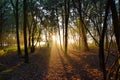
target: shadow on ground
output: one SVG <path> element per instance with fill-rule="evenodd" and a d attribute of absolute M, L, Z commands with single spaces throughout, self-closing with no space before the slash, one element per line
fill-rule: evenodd
<path fill-rule="evenodd" d="M 73 78 L 74 77 L 74 80 L 75 79 L 86 80 L 102 80 L 102 74 L 100 70 L 99 71 L 98 59 L 98 55 L 97 53 L 85 52 L 70 51 L 68 54 L 59 54 L 61 61 L 63 65 L 64 69 L 66 73 L 67 79 L 69 80 L 73 79 Z M 65 67 L 70 66 L 72 67 L 70 68 L 71 70 L 70 72 L 66 70 L 68 69 Z M 72 78 L 71 75 L 72 76 L 73 76 Z M 67 63 L 69 64 L 66 64 Z"/>
<path fill-rule="evenodd" d="M 43 48 L 36 50 L 36 52 L 31 54 L 30 54 L 29 58 L 30 56 L 30 62 L 28 64 L 22 63 L 24 62 L 23 59 L 19 59 L 16 53 L 9 53 L 9 54 L 5 56 L 1 56 L 0 59 L 0 80 L 44 80 L 45 77 L 47 73 L 49 62 L 50 55 L 49 51 L 50 52 L 48 48 Z"/>

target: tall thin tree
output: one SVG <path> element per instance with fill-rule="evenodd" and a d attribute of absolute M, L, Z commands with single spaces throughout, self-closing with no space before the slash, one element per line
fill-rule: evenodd
<path fill-rule="evenodd" d="M 27 11 L 26 13 L 27 9 L 27 6 L 26 1 L 28 0 L 23 0 L 23 8 L 24 14 L 23 12 L 24 16 L 24 27 L 23 25 L 24 29 L 23 27 L 24 37 L 24 46 L 25 58 L 24 56 L 25 60 L 24 62 L 27 63 L 29 62 L 28 50 L 27 45 L 27 26 L 26 22 L 27 18 Z"/>
<path fill-rule="evenodd" d="M 68 42 L 68 23 L 69 17 L 70 5 L 70 0 L 65 0 L 65 54 L 67 54 Z"/>
<path fill-rule="evenodd" d="M 12 0 L 10 0 L 13 7 L 13 12 L 15 17 L 16 25 L 16 32 L 17 44 L 18 55 L 20 58 L 21 54 L 22 56 L 20 46 L 19 33 L 19 15 L 18 10 L 19 0 L 16 0 L 16 2 L 15 6 Z"/>
<path fill-rule="evenodd" d="M 105 35 L 107 28 L 107 19 L 109 8 L 110 3 L 109 0 L 107 0 L 105 12 L 105 16 L 103 25 L 102 34 L 100 37 L 99 46 L 99 61 L 101 69 L 103 73 L 103 76 L 104 80 L 106 80 L 106 69 L 105 62 L 104 49 L 104 41 Z"/>
<path fill-rule="evenodd" d="M 117 67 L 116 75 L 115 80 L 118 80 L 119 76 L 118 78 L 119 74 L 120 66 L 119 60 L 120 62 L 120 22 L 119 24 L 120 20 L 119 21 L 120 17 L 120 13 L 118 17 L 117 9 L 115 3 L 115 1 L 114 0 L 110 0 L 110 4 L 112 4 L 110 6 L 112 14 L 112 18 L 114 30 L 115 35 L 116 39 L 117 47 L 119 52 L 118 57 L 118 59 L 117 60 L 119 65 Z M 120 5 L 120 2 L 119 3 Z"/>
<path fill-rule="evenodd" d="M 19 0 L 16 0 L 16 31 L 17 41 L 17 45 L 18 55 L 20 58 L 21 54 L 20 44 L 19 35 L 19 18 L 18 14 L 19 16 L 18 11 L 18 4 Z"/>
<path fill-rule="evenodd" d="M 110 0 L 111 5 L 110 6 L 112 14 L 113 23 L 115 36 L 116 37 L 116 41 L 118 48 L 119 53 L 120 51 L 120 35 L 119 37 L 120 33 L 120 26 L 118 16 L 116 7 L 115 2 L 114 0 Z"/>
<path fill-rule="evenodd" d="M 79 17 L 79 21 L 80 27 L 79 25 L 80 31 L 80 35 L 82 39 L 81 38 L 82 42 L 82 45 L 83 49 L 81 49 L 85 51 L 88 50 L 88 46 L 87 41 L 86 31 L 84 26 L 84 22 L 82 16 L 82 0 L 78 0 L 79 8 L 78 6 Z"/>

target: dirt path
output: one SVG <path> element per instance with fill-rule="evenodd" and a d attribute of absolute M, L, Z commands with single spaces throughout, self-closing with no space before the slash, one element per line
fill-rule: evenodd
<path fill-rule="evenodd" d="M 2 72 L 5 72 L 1 74 L 0 75 L 0 80 L 102 80 L 102 76 L 101 73 L 98 68 L 98 61 L 97 54 L 89 52 L 90 53 L 86 52 L 75 51 L 71 50 L 68 55 L 64 55 L 62 51 L 57 47 L 55 43 L 53 43 L 51 48 L 44 48 L 38 49 L 35 53 L 31 54 L 30 55 L 30 62 L 29 64 L 25 64 L 24 65 L 23 60 L 19 60 L 17 57 L 17 55 L 11 56 L 12 57 L 8 56 L 3 58 L 2 56 L 0 59 L 0 63 L 4 65 L 7 65 Z M 2 60 L 4 59 L 5 61 Z M 6 69 L 6 73 L 5 71 Z"/>

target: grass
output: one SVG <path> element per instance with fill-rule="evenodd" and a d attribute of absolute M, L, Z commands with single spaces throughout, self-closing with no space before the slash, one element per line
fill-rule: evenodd
<path fill-rule="evenodd" d="M 6 55 L 8 52 L 12 52 L 17 51 L 17 47 L 15 46 L 8 46 L 10 47 L 6 47 L 2 49 L 0 49 L 0 56 Z"/>
<path fill-rule="evenodd" d="M 15 46 L 9 46 L 11 47 L 6 47 L 4 50 L 7 52 L 13 52 L 17 50 L 17 47 Z"/>
<path fill-rule="evenodd" d="M 0 74 L 3 74 L 8 73 L 13 71 L 13 69 L 7 69 L 5 71 L 4 69 L 1 73 L 0 71 Z"/>
<path fill-rule="evenodd" d="M 0 56 L 2 56 L 6 53 L 5 52 L 4 50 L 0 50 Z"/>

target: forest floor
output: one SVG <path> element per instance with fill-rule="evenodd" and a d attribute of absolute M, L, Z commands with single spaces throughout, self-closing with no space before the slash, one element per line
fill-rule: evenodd
<path fill-rule="evenodd" d="M 102 80 L 102 74 L 100 70 L 99 71 L 98 60 L 98 54 L 96 51 L 92 50 L 91 50 L 88 52 L 83 52 L 76 50 L 69 50 L 67 55 L 64 55 L 62 51 L 57 47 L 56 47 L 54 43 L 53 46 L 50 48 L 45 47 L 38 49 L 33 53 L 29 54 L 30 60 L 31 61 L 27 64 L 25 64 L 23 59 L 19 59 L 16 53 L 14 52 L 8 54 L 4 56 L 0 56 L 0 80 Z"/>

